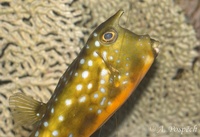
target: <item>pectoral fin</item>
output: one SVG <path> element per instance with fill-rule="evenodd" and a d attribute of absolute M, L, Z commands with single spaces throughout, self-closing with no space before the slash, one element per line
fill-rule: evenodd
<path fill-rule="evenodd" d="M 29 125 L 33 124 L 40 120 L 43 116 L 46 110 L 46 104 L 35 100 L 32 98 L 23 94 L 24 93 L 16 93 L 9 98 L 9 102 L 13 117 L 14 117 L 15 122 L 19 125 L 24 125 L 22 124 Z"/>

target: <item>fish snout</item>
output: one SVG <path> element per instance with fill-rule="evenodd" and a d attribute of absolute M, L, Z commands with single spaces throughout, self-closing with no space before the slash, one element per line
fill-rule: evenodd
<path fill-rule="evenodd" d="M 154 55 L 156 58 L 159 52 L 159 48 L 160 42 L 156 41 L 158 40 L 151 39 L 152 45 L 151 43 L 153 50 Z"/>

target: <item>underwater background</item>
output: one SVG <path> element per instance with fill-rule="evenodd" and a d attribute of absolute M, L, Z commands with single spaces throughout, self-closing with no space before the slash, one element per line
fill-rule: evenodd
<path fill-rule="evenodd" d="M 91 32 L 100 24 L 120 9 L 124 9 L 125 11 L 120 24 L 125 27 L 138 34 L 149 34 L 151 37 L 160 41 L 160 52 L 154 64 L 134 93 L 120 109 L 115 113 L 111 119 L 102 126 L 92 137 L 120 137 L 124 136 L 129 137 L 135 136 L 136 137 L 196 137 L 200 136 L 200 50 L 200 4 L 199 0 L 188 1 L 180 0 L 128 0 L 124 1 L 118 0 L 109 1 L 105 0 L 98 1 L 90 0 L 50 0 L 46 1 L 34 0 L 29 0 L 25 1 L 21 0 L 1 0 L 0 3 L 0 120 L 0 137 L 27 137 L 30 133 L 32 126 L 16 126 L 12 117 L 8 102 L 9 98 L 13 93 L 22 92 L 40 101 L 47 102 L 54 90 L 59 79 L 69 65 L 77 55 L 83 46 Z"/>

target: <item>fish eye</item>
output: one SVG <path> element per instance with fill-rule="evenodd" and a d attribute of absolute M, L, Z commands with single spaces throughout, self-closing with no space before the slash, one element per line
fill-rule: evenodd
<path fill-rule="evenodd" d="M 108 41 L 113 38 L 113 34 L 114 35 L 112 32 L 108 32 L 104 34 L 104 40 L 108 40 Z"/>
<path fill-rule="evenodd" d="M 117 35 L 116 31 L 112 30 L 110 30 L 106 31 L 104 34 L 103 32 L 102 38 L 103 42 L 114 42 L 116 40 L 117 36 Z"/>

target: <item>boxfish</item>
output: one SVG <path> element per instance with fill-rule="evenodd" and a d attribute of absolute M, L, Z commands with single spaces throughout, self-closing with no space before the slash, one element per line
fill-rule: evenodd
<path fill-rule="evenodd" d="M 124 103 L 141 81 L 151 66 L 159 52 L 159 42 L 153 39 L 148 35 L 138 35 L 125 28 L 121 27 L 119 23 L 120 18 L 125 11 L 120 10 L 103 23 L 97 27 L 89 37 L 88 40 L 78 55 L 70 65 L 60 79 L 51 97 L 47 103 L 40 102 L 33 99 L 32 97 L 24 95 L 24 93 L 15 93 L 9 98 L 9 102 L 12 112 L 12 114 L 16 122 L 23 124 L 33 124 L 33 129 L 29 137 L 89 137 L 108 120 L 119 107 Z"/>

